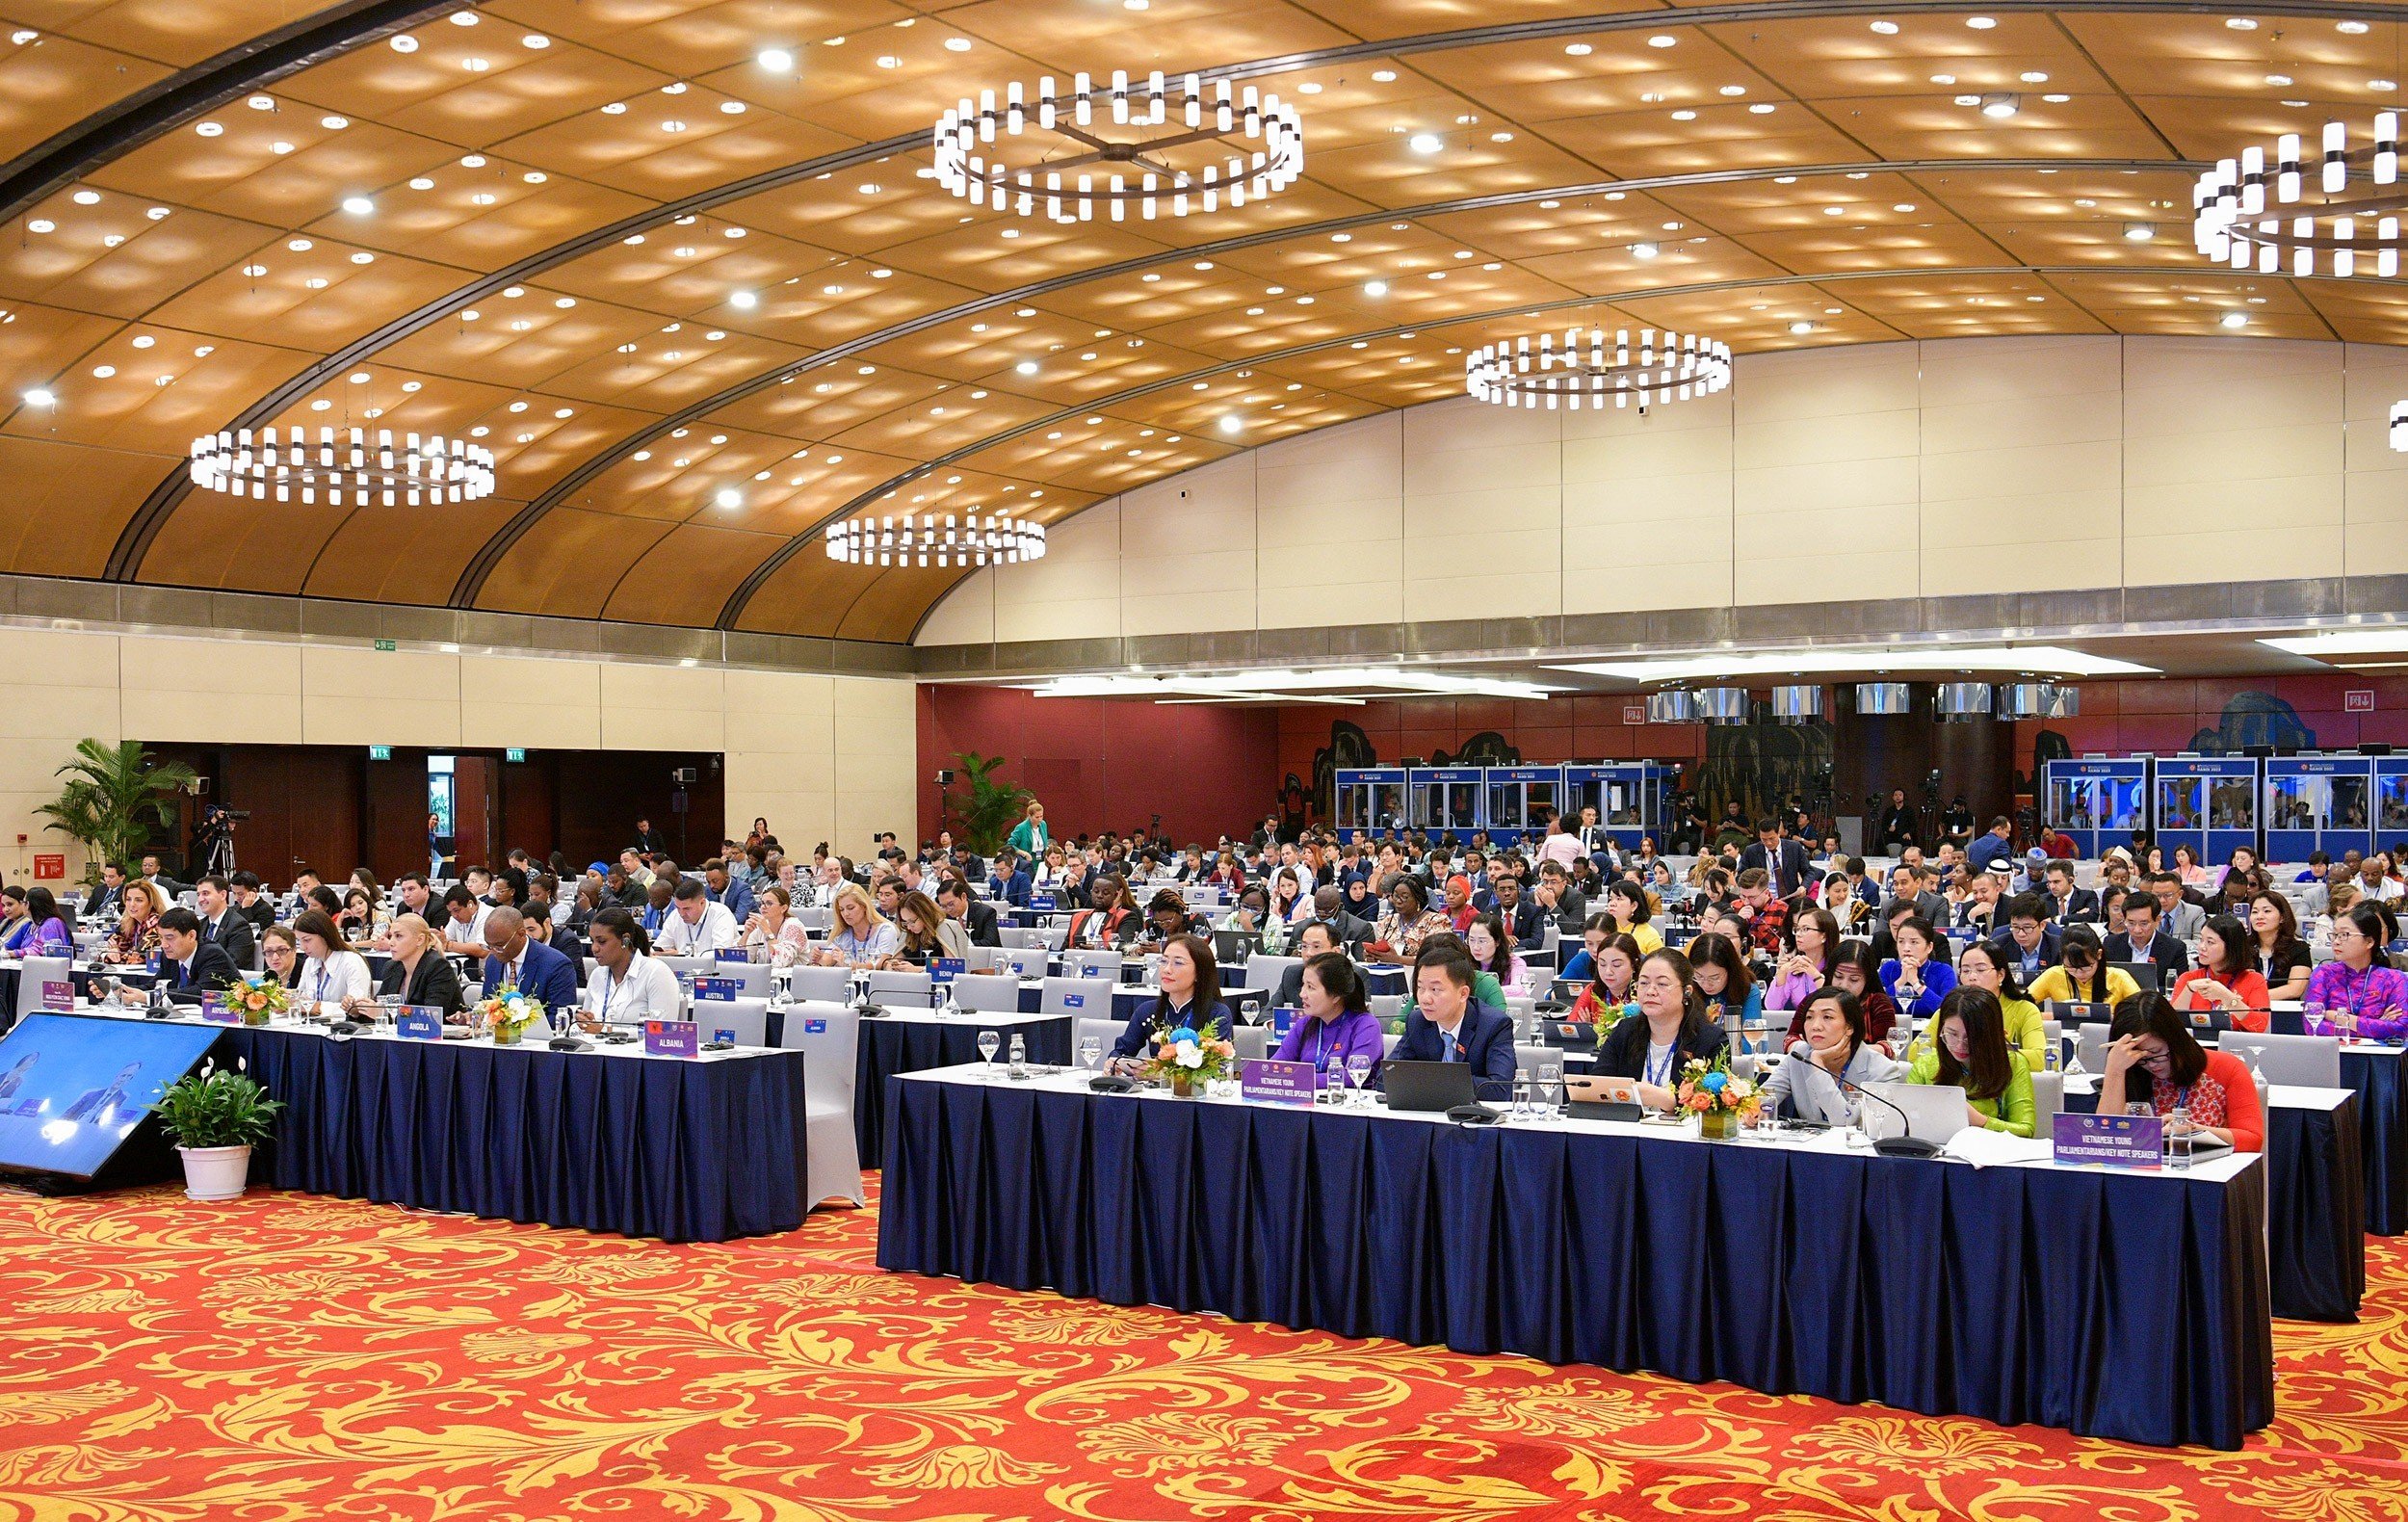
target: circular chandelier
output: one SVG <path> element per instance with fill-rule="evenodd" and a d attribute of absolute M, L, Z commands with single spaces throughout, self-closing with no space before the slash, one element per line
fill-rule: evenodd
<path fill-rule="evenodd" d="M 1125 71 L 1114 70 L 1109 88 L 1095 88 L 1087 72 L 1075 74 L 1070 92 L 1058 100 L 1052 77 L 1039 80 L 1033 114 L 1020 82 L 1008 84 L 1000 102 L 992 89 L 945 112 L 933 133 L 935 175 L 948 191 L 972 202 L 1069 223 L 1096 220 L 1123 221 L 1133 204 L 1142 220 L 1188 215 L 1192 197 L 1205 213 L 1216 212 L 1224 196 L 1233 208 L 1279 193 L 1299 175 L 1304 154 L 1300 119 L 1295 108 L 1249 85 L 1234 95 L 1229 81 L 1217 81 L 1209 100 L 1196 73 L 1185 75 L 1174 109 L 1161 70 L 1133 88 Z M 1017 169 L 981 154 L 982 145 L 1025 134 L 1032 113 L 1037 129 L 1065 139 L 1076 150 L 1066 157 Z M 1146 139 L 1114 142 L 1089 130 L 1099 113 L 1108 113 L 1113 124 L 1161 128 L 1174 112 L 1185 129 Z M 1208 144 L 1207 154 L 1230 153 L 1191 170 L 1175 167 L 1163 154 Z M 1233 138 L 1257 146 L 1228 150 L 1220 146 Z"/>
<path fill-rule="evenodd" d="M 190 477 L 197 487 L 256 500 L 316 502 L 321 491 L 329 505 L 368 505 L 380 495 L 384 506 L 465 503 L 491 495 L 496 486 L 495 458 L 487 448 L 435 435 L 406 434 L 398 444 L 390 431 L 379 431 L 372 443 L 363 430 L 322 428 L 314 444 L 302 427 L 289 428 L 280 443 L 277 429 L 221 431 L 195 439 L 190 450 Z"/>
<path fill-rule="evenodd" d="M 2320 157 L 2314 167 L 2303 167 L 2301 136 L 2288 133 L 2277 139 L 2270 170 L 2265 148 L 2254 144 L 2201 174 L 2194 188 L 2194 236 L 2199 252 L 2238 270 L 2268 274 L 2314 275 L 2324 261 L 2334 276 L 2347 277 L 2361 273 L 2360 255 L 2370 255 L 2371 274 L 2388 279 L 2398 275 L 2402 239 L 2398 213 L 2408 200 L 2399 188 L 2398 113 L 2387 111 L 2375 114 L 2371 144 L 2351 148 L 2345 124 L 2334 120 L 2323 127 Z M 2319 199 L 2302 200 L 2310 172 L 2314 173 Z"/>
<path fill-rule="evenodd" d="M 999 514 L 915 514 L 845 520 L 831 525 L 825 531 L 827 557 L 846 564 L 887 567 L 962 567 L 1018 564 L 1041 559 L 1046 550 L 1044 526 Z"/>
<path fill-rule="evenodd" d="M 1610 395 L 1617 408 L 1636 403 L 1642 415 L 1653 403 L 1690 400 L 1726 389 L 1732 377 L 1732 355 L 1726 343 L 1669 330 L 1586 329 L 1566 329 L 1559 345 L 1552 332 L 1472 350 L 1466 360 L 1466 385 L 1471 396 L 1504 406 L 1603 409 Z"/>

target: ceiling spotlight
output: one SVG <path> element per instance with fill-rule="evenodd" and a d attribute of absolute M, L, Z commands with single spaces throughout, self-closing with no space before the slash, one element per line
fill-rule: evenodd
<path fill-rule="evenodd" d="M 1034 376 L 1038 371 L 1039 367 L 1035 360 L 1024 359 L 1016 364 L 1014 368 L 1017 374 L 1024 376 Z"/>
<path fill-rule="evenodd" d="M 1593 50 L 1592 45 L 1584 42 L 1577 42 L 1566 45 L 1565 49 L 1566 55 L 1578 57 L 1590 55 Z"/>
<path fill-rule="evenodd" d="M 2155 237 L 2155 225 L 2145 223 L 2132 223 L 2125 225 L 2123 235 L 2127 241 L 2137 242 L 2149 242 Z"/>
<path fill-rule="evenodd" d="M 771 48 L 762 51 L 757 55 L 756 62 L 763 69 L 775 73 L 786 73 L 792 71 L 794 65 L 794 55 L 786 49 Z"/>
<path fill-rule="evenodd" d="M 356 216 L 365 216 L 371 214 L 375 209 L 373 201 L 366 197 L 353 196 L 345 198 L 341 204 L 342 210 L 349 214 Z"/>
<path fill-rule="evenodd" d="M 462 10 L 449 14 L 448 19 L 454 24 L 465 27 L 477 25 L 480 19 L 473 10 Z"/>
<path fill-rule="evenodd" d="M 1385 281 L 1376 279 L 1368 282 L 1364 288 L 1366 295 L 1373 297 L 1382 297 L 1388 294 L 1389 287 Z"/>
<path fill-rule="evenodd" d="M 1812 321 L 1802 319 L 1793 321 L 1789 324 L 1789 331 L 1795 335 L 1805 335 L 1815 331 L 1816 326 Z"/>
<path fill-rule="evenodd" d="M 1966 24 L 1971 29 L 1987 31 L 1996 27 L 1998 22 L 1992 17 L 1980 15 L 1967 17 Z"/>
<path fill-rule="evenodd" d="M 2369 30 L 2367 22 L 2355 20 L 2343 20 L 2337 23 L 2337 30 L 2345 35 L 2363 35 Z"/>
<path fill-rule="evenodd" d="M 2222 313 L 2218 319 L 2219 325 L 2228 329 L 2238 329 L 2244 328 L 2249 321 L 2246 313 L 2235 310 Z"/>
<path fill-rule="evenodd" d="M 1235 414 L 1224 414 L 1219 420 L 1218 425 L 1222 433 L 1235 433 L 1243 429 L 1243 420 Z"/>
<path fill-rule="evenodd" d="M 1660 49 L 1669 48 L 1677 44 L 1677 38 L 1667 34 L 1657 34 L 1648 38 L 1647 43 L 1650 47 Z"/>
<path fill-rule="evenodd" d="M 1991 92 L 1980 97 L 1979 111 L 1986 117 L 2002 119 L 2014 117 L 2020 109 L 2020 100 L 2017 95 L 2007 92 Z"/>
<path fill-rule="evenodd" d="M 37 387 L 26 390 L 21 396 L 25 405 L 38 407 L 48 407 L 54 406 L 56 401 L 54 393 L 47 388 Z"/>
<path fill-rule="evenodd" d="M 1426 155 L 1438 153 L 1443 147 L 1443 140 L 1435 134 L 1422 133 L 1412 136 L 1408 141 L 1408 147 L 1414 152 Z"/>
<path fill-rule="evenodd" d="M 742 494 L 734 487 L 721 487 L 714 494 L 715 505 L 722 509 L 733 509 L 742 506 Z"/>
<path fill-rule="evenodd" d="M 751 310 L 757 306 L 759 298 L 755 293 L 748 291 L 737 291 L 730 295 L 730 303 L 741 310 Z"/>
<path fill-rule="evenodd" d="M 1658 256 L 1660 250 L 1657 244 L 1642 242 L 1632 246 L 1631 252 L 1634 257 L 1641 259 L 1652 259 Z"/>
<path fill-rule="evenodd" d="M 391 39 L 389 45 L 396 52 L 406 54 L 416 51 L 420 44 L 415 37 L 403 33 Z"/>
<path fill-rule="evenodd" d="M 2252 18 L 2236 16 L 2227 18 L 2224 23 L 2227 28 L 2237 31 L 2255 31 L 2259 23 Z"/>
<path fill-rule="evenodd" d="M 1874 20 L 1870 25 L 1870 29 L 1876 34 L 1886 36 L 1894 36 L 1899 32 L 1898 23 L 1887 20 Z"/>

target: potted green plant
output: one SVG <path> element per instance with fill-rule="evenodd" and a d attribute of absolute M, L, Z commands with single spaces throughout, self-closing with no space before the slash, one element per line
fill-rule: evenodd
<path fill-rule="evenodd" d="M 173 798 L 196 782 L 196 773 L 180 763 L 157 763 L 140 743 L 129 741 L 115 745 L 89 738 L 77 743 L 75 759 L 58 769 L 56 775 L 69 778 L 57 798 L 34 811 L 52 820 L 51 827 L 88 848 L 87 881 L 97 881 L 101 863 L 132 863 L 149 839 L 153 827 L 170 827 L 175 820 Z"/>
<path fill-rule="evenodd" d="M 992 774 L 1006 758 L 972 752 L 957 752 L 959 790 L 947 793 L 945 800 L 962 827 L 963 843 L 981 855 L 990 855 L 1005 844 L 1013 827 L 1021 820 L 1030 792 L 1019 784 L 996 779 Z"/>
<path fill-rule="evenodd" d="M 220 1069 L 211 1063 L 165 1089 L 152 1108 L 174 1142 L 184 1164 L 188 1197 L 201 1202 L 239 1198 L 246 1187 L 251 1147 L 268 1140 L 275 1115 L 283 1108 L 243 1071 Z"/>

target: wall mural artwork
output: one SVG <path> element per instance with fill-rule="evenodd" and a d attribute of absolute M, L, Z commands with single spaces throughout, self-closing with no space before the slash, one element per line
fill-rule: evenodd
<path fill-rule="evenodd" d="M 2290 701 L 2261 691 L 2248 691 L 2236 695 L 2223 708 L 2217 727 L 2198 729 L 2187 748 L 2205 754 L 2231 754 L 2257 746 L 2314 749 L 2317 744 L 2316 733 L 2307 726 Z"/>

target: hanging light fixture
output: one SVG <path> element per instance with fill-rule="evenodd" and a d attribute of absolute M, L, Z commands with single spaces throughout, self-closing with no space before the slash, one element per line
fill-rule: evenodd
<path fill-rule="evenodd" d="M 1942 722 L 1954 722 L 1990 717 L 1993 707 L 1992 684 L 1976 682 L 1951 682 L 1937 685 L 1935 695 L 1935 717 Z"/>
<path fill-rule="evenodd" d="M 1776 722 L 1794 725 L 1810 723 L 1824 717 L 1824 690 L 1818 685 L 1781 685 L 1771 689 L 1771 714 Z"/>
<path fill-rule="evenodd" d="M 1045 527 L 1003 514 L 905 514 L 888 517 L 849 519 L 830 525 L 825 532 L 827 558 L 847 564 L 886 567 L 962 567 L 1018 564 L 1041 559 L 1045 552 Z"/>
<path fill-rule="evenodd" d="M 1653 403 L 1688 400 L 1723 390 L 1731 383 L 1732 352 L 1721 341 L 1669 330 L 1573 328 L 1563 332 L 1559 345 L 1553 332 L 1479 347 L 1466 356 L 1466 382 L 1469 395 L 1497 405 L 1555 408 L 1606 407 L 1609 395 L 1617 408 L 1636 403 L 1642 416 Z"/>
<path fill-rule="evenodd" d="M 2408 199 L 2399 190 L 2399 113 L 2376 112 L 2369 144 L 2352 148 L 2346 123 L 2329 120 L 2322 130 L 2319 154 L 2312 165 L 2303 161 L 2303 140 L 2297 133 L 2277 138 L 2270 164 L 2265 147 L 2254 144 L 2201 174 L 2194 185 L 2194 236 L 2199 252 L 2238 271 L 2311 276 L 2322 265 L 2341 278 L 2365 274 L 2388 279 L 2398 276 L 2403 240 L 2398 213 Z M 2313 176 L 2316 198 L 2307 199 Z"/>
<path fill-rule="evenodd" d="M 1912 695 L 1909 684 L 1898 682 L 1857 683 L 1854 690 L 1856 714 L 1866 717 L 1896 717 L 1910 715 L 1912 707 Z"/>
<path fill-rule="evenodd" d="M 196 487 L 258 501 L 316 503 L 322 494 L 327 505 L 367 505 L 380 497 L 382 505 L 417 506 L 466 503 L 491 495 L 496 485 L 494 456 L 484 447 L 430 434 L 406 433 L 398 443 L 390 431 L 378 431 L 372 442 L 365 430 L 322 428 L 314 444 L 302 427 L 293 426 L 280 436 L 277 429 L 222 431 L 195 438 L 190 451 L 190 476 Z"/>
<path fill-rule="evenodd" d="M 1040 78 L 1032 109 L 1020 82 L 1008 83 L 1001 100 L 991 89 L 946 111 L 933 129 L 934 168 L 940 184 L 971 203 L 1068 223 L 1097 220 L 1123 221 L 1133 205 L 1142 220 L 1189 215 L 1191 201 L 1205 214 L 1216 212 L 1224 197 L 1233 208 L 1276 195 L 1298 178 L 1305 154 L 1300 120 L 1296 108 L 1248 85 L 1234 92 L 1228 80 L 1215 81 L 1209 99 L 1198 75 L 1189 73 L 1172 89 L 1159 69 L 1133 87 L 1127 71 L 1113 71 L 1109 88 L 1097 87 L 1087 72 L 1075 73 L 1069 94 L 1058 98 L 1053 77 Z M 1034 167 L 1016 168 L 982 155 L 982 146 L 1026 134 L 1032 124 L 1040 132 L 1064 140 L 1071 152 Z M 1110 139 L 1089 130 L 1103 114 L 1116 126 L 1174 128 L 1152 138 Z M 1206 161 L 1185 168 L 1170 159 L 1188 149 Z"/>
<path fill-rule="evenodd" d="M 1736 687 L 1702 688 L 1695 695 L 1700 718 L 1710 725 L 1743 725 L 1749 721 L 1751 706 L 1748 689 Z"/>
<path fill-rule="evenodd" d="M 2077 717 L 2080 711 L 2079 688 L 2049 683 L 2017 683 L 2002 685 L 1998 690 L 1997 717 L 2002 720 L 2034 719 L 2059 719 Z"/>
<path fill-rule="evenodd" d="M 1646 695 L 1647 722 L 1654 724 L 1692 723 L 1700 721 L 1696 693 L 1684 689 L 1670 689 Z"/>

